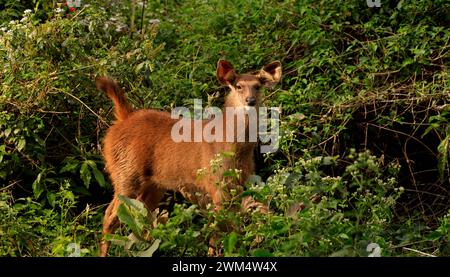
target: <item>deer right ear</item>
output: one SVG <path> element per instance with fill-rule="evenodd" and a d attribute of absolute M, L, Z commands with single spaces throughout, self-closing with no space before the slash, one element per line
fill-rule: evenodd
<path fill-rule="evenodd" d="M 269 64 L 264 66 L 260 71 L 259 76 L 264 85 L 265 86 L 270 88 L 272 87 L 280 81 L 281 77 L 281 71 L 282 73 L 281 67 L 281 63 L 278 61 L 274 61 Z"/>
<path fill-rule="evenodd" d="M 216 75 L 221 84 L 225 85 L 229 85 L 233 84 L 236 77 L 236 74 L 233 67 L 231 63 L 225 60 L 219 60 L 217 66 Z"/>

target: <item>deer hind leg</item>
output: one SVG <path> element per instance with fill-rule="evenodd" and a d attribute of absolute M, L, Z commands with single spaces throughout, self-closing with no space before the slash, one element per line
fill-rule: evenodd
<path fill-rule="evenodd" d="M 136 178 L 128 180 L 127 182 L 121 182 L 121 184 L 130 184 L 128 185 L 124 185 L 121 187 L 116 187 L 113 199 L 110 203 L 105 212 L 103 221 L 102 236 L 102 240 L 100 244 L 100 257 L 106 257 L 111 242 L 104 240 L 104 235 L 111 234 L 118 228 L 119 222 L 117 215 L 117 210 L 120 203 L 118 196 L 121 195 L 130 198 L 136 198 L 139 190 L 139 184 Z"/>
<path fill-rule="evenodd" d="M 143 191 L 137 198 L 139 200 L 145 203 L 145 204 L 147 208 L 150 212 L 154 210 L 158 207 L 159 203 L 163 197 L 166 191 L 167 190 L 159 188 L 154 185 L 151 185 L 146 187 Z"/>
<path fill-rule="evenodd" d="M 227 199 L 227 195 L 226 194 L 220 186 L 220 185 L 216 184 L 216 180 L 212 179 L 207 179 L 201 186 L 204 193 L 205 191 L 207 195 L 208 195 L 215 209 L 219 209 L 222 208 L 222 203 Z"/>
<path fill-rule="evenodd" d="M 119 204 L 118 195 L 115 194 L 112 201 L 111 202 L 107 208 L 105 212 L 103 223 L 102 236 L 103 237 L 107 234 L 110 234 L 114 232 L 114 231 L 117 227 L 119 222 L 116 214 L 117 210 Z M 102 257 L 106 257 L 110 244 L 111 243 L 103 238 L 102 239 L 102 240 L 100 244 L 100 256 Z"/>

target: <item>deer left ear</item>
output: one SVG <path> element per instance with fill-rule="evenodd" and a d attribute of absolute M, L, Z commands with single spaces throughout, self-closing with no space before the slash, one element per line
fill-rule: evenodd
<path fill-rule="evenodd" d="M 260 70 L 259 77 L 260 78 L 263 85 L 270 88 L 277 84 L 280 81 L 282 73 L 281 63 L 279 61 L 275 61 L 266 65 Z"/>
<path fill-rule="evenodd" d="M 236 74 L 232 64 L 229 62 L 225 60 L 219 60 L 217 66 L 216 73 L 217 77 L 221 84 L 226 85 L 232 85 L 236 77 Z"/>

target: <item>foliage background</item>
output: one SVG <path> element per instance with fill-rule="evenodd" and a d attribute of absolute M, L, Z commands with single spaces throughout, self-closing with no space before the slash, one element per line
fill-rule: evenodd
<path fill-rule="evenodd" d="M 247 193 L 270 204 L 272 214 L 266 215 L 256 211 L 242 214 L 229 209 L 216 214 L 186 202 L 178 194 L 168 194 L 158 214 L 149 215 L 138 202 L 125 198 L 120 212 L 123 228 L 109 238 L 115 242 L 111 255 L 199 256 L 207 253 L 209 237 L 215 236 L 222 255 L 231 256 L 368 256 L 367 247 L 372 242 L 379 244 L 383 256 L 445 256 L 450 254 L 449 191 L 450 174 L 449 163 L 450 120 L 449 95 L 450 2 L 444 0 L 382 1 L 382 8 L 368 8 L 365 1 L 298 0 L 280 1 L 148 1 L 144 3 L 133 1 L 83 1 L 83 7 L 72 12 L 58 1 L 19 1 L 1 0 L 0 6 L 0 256 L 68 256 L 71 242 L 81 245 L 81 255 L 97 255 L 103 211 L 111 196 L 111 189 L 101 156 L 102 136 L 113 120 L 110 101 L 95 89 L 93 80 L 99 75 L 107 74 L 117 79 L 127 92 L 127 96 L 135 107 L 168 110 L 179 105 L 192 106 L 192 98 L 201 98 L 209 105 L 219 102 L 224 92 L 215 79 L 215 66 L 218 58 L 227 58 L 241 71 L 257 69 L 276 58 L 283 63 L 283 81 L 275 89 L 266 93 L 266 105 L 282 107 L 280 150 L 274 154 L 256 157 L 259 180 L 248 186 Z"/>

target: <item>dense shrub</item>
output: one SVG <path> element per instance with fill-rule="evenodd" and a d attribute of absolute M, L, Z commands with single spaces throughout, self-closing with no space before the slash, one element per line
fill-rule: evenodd
<path fill-rule="evenodd" d="M 120 215 L 125 227 L 109 238 L 119 245 L 111 250 L 117 255 L 207 255 L 209 238 L 214 237 L 223 254 L 229 256 L 367 256 L 369 243 L 377 243 L 383 255 L 449 255 L 449 149 L 450 133 L 449 83 L 450 4 L 446 1 L 383 1 L 380 9 L 368 8 L 365 1 L 304 0 L 278 1 L 230 1 L 152 1 L 132 8 L 133 1 L 86 1 L 82 8 L 72 12 L 55 1 L 38 1 L 32 6 L 26 1 L 0 1 L 0 7 L 5 8 L 0 18 L 0 225 L 1 255 L 24 256 L 49 255 L 68 255 L 67 247 L 72 241 L 81 245 L 83 255 L 96 255 L 103 205 L 109 201 L 111 190 L 101 157 L 101 138 L 112 120 L 110 102 L 94 86 L 95 76 L 107 74 L 116 78 L 127 91 L 127 96 L 135 107 L 168 110 L 177 105 L 192 106 L 192 98 L 202 98 L 210 105 L 218 102 L 223 91 L 215 80 L 215 64 L 219 58 L 229 59 L 237 68 L 256 69 L 276 58 L 283 63 L 283 82 L 273 91 L 268 92 L 266 104 L 282 108 L 280 148 L 278 152 L 257 157 L 260 180 L 249 186 L 246 193 L 270 204 L 271 214 L 239 213 L 229 208 L 216 213 L 185 202 L 176 195 L 168 194 L 159 214 L 148 215 L 140 202 L 123 198 Z"/>

